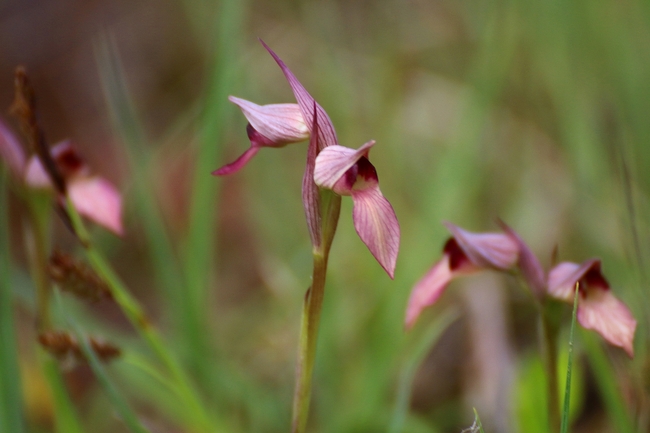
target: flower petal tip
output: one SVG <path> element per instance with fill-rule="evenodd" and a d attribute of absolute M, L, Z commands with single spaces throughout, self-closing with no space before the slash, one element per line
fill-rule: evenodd
<path fill-rule="evenodd" d="M 353 205 L 353 221 L 358 234 L 375 258 L 391 278 L 393 278 L 399 249 L 400 237 L 400 226 L 393 208 L 381 193 L 377 185 L 373 187 L 352 191 Z"/>
<path fill-rule="evenodd" d="M 252 146 L 248 149 L 239 157 L 233 162 L 225 165 L 211 173 L 214 176 L 224 176 L 236 173 L 240 170 L 256 155 L 260 148 L 256 146 Z"/>
<path fill-rule="evenodd" d="M 122 213 L 122 199 L 120 193 L 111 183 L 100 177 L 95 176 L 73 179 L 68 186 L 68 194 L 73 204 L 79 213 L 94 222 L 104 227 L 119 236 L 123 236 Z"/>
<path fill-rule="evenodd" d="M 451 280 L 454 276 L 450 268 L 449 256 L 445 254 L 441 260 L 433 265 L 431 269 L 415 284 L 408 301 L 405 319 L 405 327 L 408 331 L 413 326 L 424 309 L 434 304 L 440 297 Z"/>

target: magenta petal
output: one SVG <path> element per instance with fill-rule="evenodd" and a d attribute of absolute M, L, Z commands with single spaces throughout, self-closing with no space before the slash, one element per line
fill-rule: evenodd
<path fill-rule="evenodd" d="M 555 266 L 549 273 L 547 290 L 549 295 L 554 298 L 568 302 L 572 302 L 576 283 L 585 277 L 585 276 L 591 269 L 600 272 L 600 261 L 597 259 L 591 259 L 580 265 L 570 262 L 563 262 Z"/>
<path fill-rule="evenodd" d="M 302 113 L 303 119 L 313 119 L 315 109 L 318 113 L 318 151 L 326 147 L 333 145 L 338 144 L 336 133 L 333 125 L 329 117 L 325 111 L 313 98 L 277 54 L 260 39 L 262 44 L 273 57 L 283 72 L 291 87 Z M 308 127 L 313 130 L 312 125 L 307 121 Z"/>
<path fill-rule="evenodd" d="M 123 234 L 121 217 L 122 205 L 121 195 L 112 184 L 102 178 L 94 176 L 95 177 L 79 177 L 72 180 L 68 185 L 68 194 L 73 204 L 78 212 L 92 221 L 106 228 L 119 235 Z"/>
<path fill-rule="evenodd" d="M 593 330 L 600 334 L 606 341 L 613 345 L 623 348 L 631 358 L 633 355 L 633 342 L 635 330 L 637 323 L 629 309 L 608 290 L 598 288 L 588 291 L 586 297 L 581 297 L 579 300 L 577 319 L 584 328 Z"/>
<path fill-rule="evenodd" d="M 212 175 L 218 176 L 222 176 L 232 174 L 240 170 L 247 164 L 249 160 L 253 158 L 260 149 L 258 146 L 253 145 L 243 153 L 238 159 L 233 162 L 226 165 L 212 172 Z"/>
<path fill-rule="evenodd" d="M 26 160 L 25 154 L 21 145 L 17 138 L 3 122 L 0 122 L 0 156 L 5 162 L 13 174 L 17 178 L 22 178 Z"/>
<path fill-rule="evenodd" d="M 474 265 L 481 267 L 492 267 L 501 270 L 506 270 L 512 267 L 517 262 L 519 249 L 517 243 L 508 235 L 497 233 L 474 233 L 464 230 L 459 227 L 447 222 L 445 225 L 452 234 L 460 247 Z"/>
<path fill-rule="evenodd" d="M 392 279 L 393 277 L 399 248 L 400 236 L 400 227 L 394 211 L 391 205 L 383 196 L 377 185 L 358 190 L 352 190 L 353 208 L 353 220 L 357 233 L 379 263 Z"/>
<path fill-rule="evenodd" d="M 405 324 L 407 329 L 412 327 L 423 310 L 427 307 L 434 304 L 442 294 L 449 283 L 455 275 L 450 269 L 449 256 L 445 254 L 442 259 L 433 266 L 422 279 L 417 282 L 412 291 L 408 301 L 406 313 Z"/>
<path fill-rule="evenodd" d="M 545 272 L 538 259 L 533 253 L 528 246 L 515 231 L 504 223 L 500 222 L 502 229 L 515 241 L 518 246 L 519 252 L 518 265 L 525 280 L 533 292 L 534 295 L 541 299 L 544 296 L 546 284 Z"/>
<path fill-rule="evenodd" d="M 309 136 L 309 130 L 303 118 L 300 107 L 296 104 L 273 104 L 261 106 L 246 100 L 230 96 L 229 100 L 240 107 L 240 108 L 252 127 L 260 134 L 268 140 L 268 146 L 277 147 L 283 146 L 287 144 L 306 140 Z"/>
<path fill-rule="evenodd" d="M 322 150 L 318 155 L 316 159 L 314 175 L 314 180 L 317 185 L 324 188 L 333 189 L 335 185 L 352 166 L 361 158 L 368 155 L 369 149 L 375 144 L 374 140 L 366 143 L 357 150 L 352 149 L 338 145 L 333 145 Z"/>

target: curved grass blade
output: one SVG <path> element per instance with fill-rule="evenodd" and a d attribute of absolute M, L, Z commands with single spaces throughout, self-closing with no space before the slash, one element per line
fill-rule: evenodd
<path fill-rule="evenodd" d="M 390 426 L 388 432 L 391 433 L 398 433 L 402 431 L 408 414 L 411 394 L 414 379 L 418 369 L 427 354 L 437 342 L 445 330 L 458 318 L 459 314 L 457 310 L 453 309 L 448 309 L 442 314 L 430 325 L 413 350 L 408 356 L 405 361 L 399 375 L 397 390 L 397 395 Z"/>
<path fill-rule="evenodd" d="M 569 420 L 571 385 L 572 361 L 574 332 L 577 312 L 579 283 L 576 283 L 575 290 L 571 325 L 570 329 L 568 359 L 565 392 L 563 409 L 561 421 L 561 433 L 567 433 L 568 430 Z"/>

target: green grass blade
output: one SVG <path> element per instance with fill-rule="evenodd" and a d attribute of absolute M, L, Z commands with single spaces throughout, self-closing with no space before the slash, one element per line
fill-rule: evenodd
<path fill-rule="evenodd" d="M 573 353 L 573 346 L 574 332 L 577 313 L 579 284 L 577 282 L 575 290 L 571 325 L 570 329 L 568 359 L 565 392 L 563 409 L 561 423 L 561 433 L 567 433 L 569 424 L 570 401 L 571 387 L 572 359 Z"/>
<path fill-rule="evenodd" d="M 136 213 L 142 217 L 142 227 L 148 244 L 156 279 L 157 286 L 164 291 L 170 305 L 175 306 L 182 302 L 182 273 L 169 234 L 164 224 L 160 210 L 155 202 L 146 174 L 151 158 L 146 137 L 133 104 L 116 48 L 110 37 L 104 36 L 95 44 L 96 59 L 105 96 L 112 120 L 114 130 L 124 143 L 129 165 L 129 171 L 133 176 L 133 202 Z M 175 318 L 177 322 L 181 319 L 176 314 Z"/>
<path fill-rule="evenodd" d="M 478 413 L 475 407 L 473 409 L 475 416 L 475 422 L 479 432 L 481 433 L 485 433 Z"/>
<path fill-rule="evenodd" d="M 42 354 L 44 358 L 42 363 L 44 372 L 52 393 L 54 408 L 56 428 L 56 433 L 84 433 L 65 384 L 57 361 L 48 354 Z"/>
<path fill-rule="evenodd" d="M 216 54 L 213 59 L 212 69 L 206 91 L 205 110 L 202 117 L 199 134 L 199 145 L 192 184 L 189 220 L 189 232 L 186 240 L 184 260 L 184 269 L 187 283 L 185 292 L 186 318 L 191 326 L 190 335 L 194 366 L 201 377 L 206 378 L 214 367 L 214 360 L 209 352 L 209 339 L 204 331 L 209 315 L 209 283 L 214 254 L 215 226 L 215 205 L 218 201 L 217 192 L 219 181 L 209 174 L 218 166 L 220 149 L 229 112 L 227 96 L 232 90 L 237 68 L 237 50 L 241 35 L 241 29 L 246 2 L 235 0 L 225 0 L 219 5 L 218 20 L 215 24 L 214 45 Z"/>
<path fill-rule="evenodd" d="M 398 433 L 402 431 L 408 414 L 412 387 L 414 378 L 420 365 L 428 353 L 438 340 L 443 333 L 458 317 L 458 312 L 453 309 L 448 309 L 439 316 L 428 328 L 420 340 L 406 359 L 399 375 L 397 390 L 397 396 L 389 429 L 389 433 Z"/>
<path fill-rule="evenodd" d="M 10 280 L 11 279 L 9 251 L 8 208 L 6 196 L 7 186 L 7 172 L 0 166 L 0 313 L 0 360 L 0 409 L 0 431 L 20 433 L 25 431 L 23 414 L 21 385 L 18 364 L 18 355 L 14 328 L 13 299 Z"/>

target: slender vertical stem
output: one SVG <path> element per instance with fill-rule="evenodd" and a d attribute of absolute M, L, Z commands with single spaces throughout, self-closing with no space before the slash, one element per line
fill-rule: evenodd
<path fill-rule="evenodd" d="M 305 295 L 301 325 L 300 342 L 298 361 L 296 372 L 296 385 L 294 393 L 292 428 L 292 433 L 300 433 L 305 431 L 308 416 L 311 394 L 311 388 L 320 319 L 324 295 L 327 260 L 322 255 L 314 254 L 314 263 L 312 281 L 312 285 Z"/>
<path fill-rule="evenodd" d="M 547 375 L 547 404 L 549 428 L 550 431 L 557 431 L 560 427 L 559 395 L 557 365 L 557 338 L 559 331 L 558 325 L 553 321 L 548 308 L 544 308 L 540 315 L 541 323 L 541 341 L 542 351 L 544 358 L 544 363 Z"/>
<path fill-rule="evenodd" d="M 329 252 L 335 233 L 340 212 L 341 197 L 329 191 L 319 190 L 321 207 L 320 211 L 321 217 L 320 224 L 321 244 L 313 248 L 313 263 L 312 284 L 305 296 L 301 324 L 298 359 L 296 369 L 296 382 L 294 394 L 292 421 L 292 433 L 305 433 L 308 417 L 311 395 L 311 389 L 321 311 L 324 297 L 327 265 Z"/>

